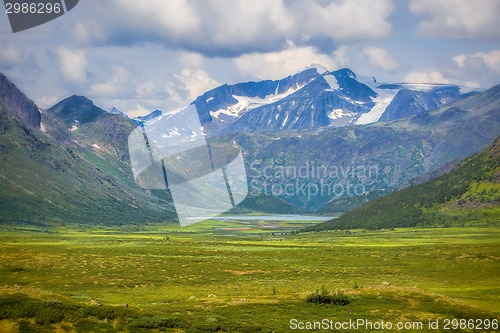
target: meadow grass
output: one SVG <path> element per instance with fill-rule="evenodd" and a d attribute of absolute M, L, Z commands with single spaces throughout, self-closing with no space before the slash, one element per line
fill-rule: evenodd
<path fill-rule="evenodd" d="M 353 230 L 295 234 L 291 223 L 282 222 L 273 230 L 258 227 L 266 222 L 255 222 L 248 228 L 241 228 L 241 222 L 213 221 L 182 228 L 171 226 L 150 226 L 132 230 L 106 228 L 89 230 L 72 228 L 1 230 L 0 238 L 0 331 L 66 331 L 71 332 L 164 330 L 176 332 L 288 332 L 291 319 L 310 321 L 326 318 L 337 321 L 361 318 L 377 321 L 424 321 L 448 318 L 498 318 L 500 310 L 500 230 L 496 228 L 417 228 L 373 231 Z M 333 293 L 341 292 L 350 301 L 344 305 L 307 303 L 306 298 L 323 287 Z"/>

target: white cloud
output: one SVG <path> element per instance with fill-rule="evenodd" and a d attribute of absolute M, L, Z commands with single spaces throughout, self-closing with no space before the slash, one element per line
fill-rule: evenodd
<path fill-rule="evenodd" d="M 57 96 L 44 96 L 37 98 L 35 101 L 36 105 L 41 108 L 44 109 L 48 108 L 54 105 L 61 100 L 61 98 Z"/>
<path fill-rule="evenodd" d="M 483 52 L 479 52 L 474 54 L 468 55 L 461 54 L 454 57 L 452 59 L 456 64 L 460 68 L 464 68 L 469 65 L 473 61 L 480 61 L 484 63 L 488 68 L 500 74 L 500 50 L 494 50 L 487 53 Z"/>
<path fill-rule="evenodd" d="M 213 89 L 221 84 L 211 77 L 205 70 L 199 69 L 192 69 L 184 68 L 180 74 L 174 75 L 174 80 L 173 80 L 167 84 L 166 89 L 170 99 L 173 101 L 172 105 L 176 104 L 179 105 L 186 105 L 192 102 L 194 99 L 208 90 Z"/>
<path fill-rule="evenodd" d="M 461 54 L 454 56 L 446 67 L 446 75 L 452 78 L 461 84 L 471 86 L 479 86 L 486 88 L 500 83 L 500 50 L 494 50 L 489 52 L 479 52 L 467 55 L 465 54 Z"/>
<path fill-rule="evenodd" d="M 227 46 L 234 44 L 241 46 L 254 43 L 258 38 L 264 41 L 277 38 L 281 39 L 294 28 L 293 15 L 281 0 L 258 0 L 254 1 L 242 0 L 214 0 L 209 2 L 209 8 L 206 14 L 204 12 L 200 18 L 203 22 L 204 27 L 209 33 L 207 36 L 214 43 Z"/>
<path fill-rule="evenodd" d="M 383 48 L 377 47 L 366 47 L 360 52 L 360 56 L 366 61 L 375 67 L 384 71 L 389 72 L 394 72 L 398 70 L 401 66 L 400 61 L 396 58 L 387 50 Z"/>
<path fill-rule="evenodd" d="M 348 54 L 349 50 L 349 47 L 345 45 L 340 45 L 333 53 L 333 60 L 334 64 L 333 68 L 340 68 L 348 66 L 350 63 L 350 59 Z"/>
<path fill-rule="evenodd" d="M 446 84 L 450 83 L 450 81 L 444 77 L 444 76 L 441 72 L 437 71 L 430 71 L 426 72 L 411 72 L 405 75 L 404 82 L 413 83 L 437 83 Z"/>
<path fill-rule="evenodd" d="M 117 12 L 121 11 L 130 14 L 126 16 L 116 15 L 123 24 L 131 25 L 135 28 L 145 28 L 149 30 L 156 29 L 162 34 L 171 34 L 177 37 L 182 37 L 184 34 L 199 31 L 200 25 L 199 18 L 192 5 L 189 0 L 171 0 L 167 1 L 161 0 L 149 0 L 146 4 L 140 1 L 132 0 L 110 0 L 111 9 Z M 128 19 L 123 20 L 123 16 Z"/>
<path fill-rule="evenodd" d="M 410 10 L 415 14 L 421 18 L 421 20 L 417 27 L 417 31 L 425 36 L 464 39 L 487 39 L 500 40 L 500 21 L 498 18 L 500 15 L 500 1 L 495 0 L 413 0 L 410 3 Z"/>
<path fill-rule="evenodd" d="M 169 47 L 193 51 L 210 56 L 216 55 L 231 56 L 255 52 L 269 52 L 281 49 L 289 40 L 306 45 L 314 45 L 324 38 L 339 42 L 347 42 L 388 37 L 391 31 L 391 25 L 389 18 L 394 9 L 394 0 L 341 0 L 319 1 L 257 0 L 215 0 L 202 2 L 193 0 L 150 0 L 146 5 L 135 0 L 115 0 L 107 2 L 91 0 L 96 12 L 100 16 L 108 34 L 107 42 L 112 44 L 127 45 L 146 42 L 161 43 Z M 82 40 L 93 38 L 100 44 L 102 35 L 89 33 L 90 28 L 79 25 L 75 27 L 75 38 Z"/>
<path fill-rule="evenodd" d="M 391 0 L 375 1 L 371 0 L 338 0 L 328 2 L 327 4 L 309 1 L 300 1 L 292 3 L 292 8 L 296 25 L 296 32 L 314 36 L 318 36 L 329 37 L 336 40 L 346 40 L 357 39 L 361 40 L 382 38 L 388 36 L 391 31 L 391 25 L 388 19 L 394 8 L 394 2 Z"/>
<path fill-rule="evenodd" d="M 156 86 L 154 82 L 150 80 L 146 80 L 136 85 L 135 91 L 138 98 L 150 98 L 154 97 L 156 90 Z"/>
<path fill-rule="evenodd" d="M 178 63 L 185 68 L 187 67 L 190 68 L 202 68 L 205 63 L 205 57 L 198 53 L 185 51 L 180 51 L 176 57 L 177 64 Z"/>
<path fill-rule="evenodd" d="M 339 55 L 344 57 L 337 60 L 333 57 L 320 53 L 313 46 L 296 47 L 291 43 L 288 48 L 282 51 L 265 53 L 255 53 L 243 55 L 234 60 L 238 70 L 244 74 L 261 79 L 279 79 L 298 72 L 313 64 L 319 64 L 326 67 L 331 70 L 338 68 L 338 64 L 346 61 L 344 50 L 340 51 Z"/>
<path fill-rule="evenodd" d="M 114 97 L 120 93 L 120 90 L 116 83 L 112 81 L 107 81 L 107 82 L 91 84 L 89 93 L 94 96 L 103 96 Z"/>
<path fill-rule="evenodd" d="M 104 40 L 106 36 L 101 26 L 94 19 L 90 19 L 83 22 L 77 22 L 73 27 L 72 36 L 78 43 L 83 44 L 88 44 L 94 41 L 100 42 Z"/>
<path fill-rule="evenodd" d="M 96 82 L 90 86 L 89 94 L 92 96 L 103 97 L 113 97 L 115 98 L 120 96 L 127 97 L 132 96 L 131 92 L 133 88 L 132 82 L 133 78 L 131 74 L 122 66 L 114 65 L 111 69 L 111 75 L 103 82 Z"/>
<path fill-rule="evenodd" d="M 146 108 L 141 104 L 140 103 L 136 103 L 135 106 L 128 110 L 126 113 L 129 117 L 133 117 L 145 115 L 146 115 L 153 111 Z"/>
<path fill-rule="evenodd" d="M 16 45 L 10 44 L 3 46 L 0 49 L 0 63 L 4 64 L 5 65 L 13 65 L 18 64 L 22 62 L 23 52 L 21 48 Z"/>
<path fill-rule="evenodd" d="M 216 87 L 220 85 L 217 81 L 210 77 L 206 71 L 202 70 L 193 70 L 185 69 L 181 71 L 181 75 L 176 78 L 183 83 L 188 93 L 188 98 L 191 100 L 195 99 L 198 96 L 208 90 Z"/>
<path fill-rule="evenodd" d="M 73 82 L 80 82 L 86 80 L 86 71 L 88 63 L 86 57 L 85 52 L 80 49 L 71 49 L 61 46 L 57 50 L 58 59 L 60 67 L 61 72 L 66 79 Z"/>
<path fill-rule="evenodd" d="M 493 50 L 489 52 L 479 52 L 472 54 L 459 54 L 452 57 L 446 62 L 441 63 L 439 69 L 432 69 L 424 71 L 414 71 L 407 74 L 404 81 L 419 83 L 450 83 L 475 88 L 487 88 L 500 83 L 500 50 Z"/>

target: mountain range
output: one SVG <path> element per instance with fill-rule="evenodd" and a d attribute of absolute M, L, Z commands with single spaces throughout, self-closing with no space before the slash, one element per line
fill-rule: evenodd
<path fill-rule="evenodd" d="M 126 138 L 135 127 L 133 122 L 122 116 L 109 114 L 84 97 L 72 96 L 49 109 L 40 111 L 6 76 L 0 75 L 0 90 L 7 99 L 0 102 L 0 223 L 15 225 L 21 224 L 41 226 L 68 223 L 77 223 L 98 225 L 113 224 L 117 225 L 167 221 L 176 219 L 170 200 L 141 189 L 135 183 L 130 171 Z"/>
<path fill-rule="evenodd" d="M 405 113 L 413 107 L 414 115 L 385 122 L 379 121 L 364 125 L 346 126 L 325 126 L 310 130 L 225 132 L 217 142 L 221 143 L 236 141 L 245 152 L 250 169 L 251 189 L 271 194 L 276 187 L 275 195 L 294 205 L 310 211 L 325 213 L 347 211 L 374 198 L 398 189 L 412 180 L 439 169 L 444 165 L 464 158 L 482 149 L 500 135 L 500 85 L 480 93 L 464 93 L 457 101 L 458 93 L 449 97 L 452 102 L 437 108 L 430 101 L 445 103 L 450 91 L 457 91 L 459 87 L 431 87 L 424 96 L 418 91 L 409 92 L 416 97 L 426 96 L 425 103 L 413 103 L 406 109 L 400 101 L 408 98 L 408 89 L 399 90 L 385 112 L 393 105 L 401 105 L 399 113 Z M 432 109 L 415 110 L 426 105 L 431 105 Z M 310 170 L 301 175 L 293 171 Z M 322 171 L 323 175 L 313 174 L 313 170 Z M 357 195 L 348 190 L 359 188 Z M 284 189 L 291 189 L 292 193 L 285 193 Z"/>
<path fill-rule="evenodd" d="M 500 137 L 497 137 L 494 143 L 479 153 L 462 161 L 451 170 L 443 175 L 418 185 L 410 187 L 372 201 L 337 218 L 306 229 L 310 231 L 315 231 L 337 229 L 373 229 L 420 226 L 445 226 L 471 224 L 477 226 L 483 224 L 498 224 L 500 197 Z"/>
<path fill-rule="evenodd" d="M 221 86 L 206 92 L 193 101 L 212 148 L 222 149 L 237 144 L 243 152 L 247 171 L 250 194 L 234 211 L 239 212 L 259 211 L 272 213 L 335 212 L 348 211 L 368 201 L 408 185 L 411 181 L 479 151 L 500 135 L 500 85 L 483 92 L 474 92 L 452 85 L 383 84 L 370 77 L 358 76 L 348 68 L 330 72 L 312 68 L 281 80 L 252 82 Z M 163 115 L 157 110 L 147 117 L 130 119 L 117 109 L 105 111 L 83 96 L 72 96 L 42 111 L 7 78 L 0 74 L 0 149 L 2 162 L 0 168 L 0 222 L 5 223 L 48 224 L 69 222 L 101 224 L 134 224 L 175 221 L 175 211 L 168 191 L 141 189 L 133 180 L 128 152 L 127 137 L 136 126 L 167 117 L 182 130 L 182 111 L 172 115 Z M 318 193 L 310 192 L 322 186 L 331 190 Z"/>
<path fill-rule="evenodd" d="M 191 104 L 196 107 L 201 123 L 210 135 L 218 135 L 234 132 L 262 132 L 294 130 L 307 130 L 331 126 L 335 127 L 392 121 L 420 114 L 473 95 L 479 92 L 470 89 L 450 84 L 387 84 L 377 83 L 375 79 L 357 75 L 351 70 L 346 68 L 331 72 L 318 68 L 309 69 L 282 79 L 240 83 L 232 85 L 223 85 L 208 91 L 196 98 Z M 137 123 L 146 122 L 162 115 L 161 111 L 156 110 L 147 115 L 133 118 Z M 109 112 L 124 115 L 124 113 L 113 107 Z"/>
<path fill-rule="evenodd" d="M 472 95 L 476 92 L 463 92 L 461 87 L 448 85 L 379 84 L 372 78 L 363 77 L 359 81 L 356 74 L 348 68 L 331 72 L 312 68 L 280 80 L 242 83 L 233 85 L 224 85 L 209 91 L 198 97 L 193 103 L 196 107 L 203 125 L 214 133 L 243 132 L 258 132 L 292 130 L 309 130 L 328 126 L 339 127 L 349 125 L 373 123 L 379 121 L 390 121 L 420 114 Z"/>

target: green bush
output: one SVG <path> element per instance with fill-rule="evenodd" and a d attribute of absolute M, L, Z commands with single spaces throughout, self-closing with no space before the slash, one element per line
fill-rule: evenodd
<path fill-rule="evenodd" d="M 346 296 L 342 290 L 337 289 L 331 294 L 324 286 L 319 290 L 317 290 L 313 293 L 307 296 L 306 303 L 321 304 L 344 305 L 350 304 L 350 299 Z"/>
<path fill-rule="evenodd" d="M 132 317 L 136 318 L 137 314 L 127 309 L 109 306 L 104 306 L 98 307 L 73 304 L 68 304 L 57 301 L 43 301 L 20 294 L 14 294 L 10 295 L 0 295 L 0 319 L 21 319 L 23 330 L 28 332 L 31 326 L 24 319 L 32 318 L 34 321 L 33 325 L 47 326 L 64 321 L 73 322 L 79 324 L 75 327 L 81 331 L 88 331 L 96 330 L 95 327 L 102 326 L 109 330 L 109 324 L 98 323 L 97 320 L 111 320 L 119 318 L 128 318 Z M 172 327 L 163 322 L 163 326 L 157 327 Z"/>
<path fill-rule="evenodd" d="M 133 328 L 158 329 L 163 328 L 180 328 L 184 326 L 182 322 L 178 318 L 156 317 L 146 317 L 134 320 L 130 322 L 129 326 Z"/>
<path fill-rule="evenodd" d="M 36 313 L 35 319 L 36 323 L 44 325 L 49 324 L 57 323 L 62 321 L 65 317 L 67 310 L 68 309 L 59 302 L 47 302 L 41 306 L 44 307 L 40 307 L 37 314 Z"/>
<path fill-rule="evenodd" d="M 19 333 L 36 333 L 37 331 L 33 328 L 31 327 L 30 323 L 26 320 L 20 320 L 19 323 Z"/>

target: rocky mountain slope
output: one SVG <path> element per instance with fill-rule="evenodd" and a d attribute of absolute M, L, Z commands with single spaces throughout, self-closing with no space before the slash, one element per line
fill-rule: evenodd
<path fill-rule="evenodd" d="M 13 86 L 7 87 L 3 86 L 1 94 L 8 97 L 0 103 L 0 199 L 0 223 L 5 224 L 45 225 L 49 224 L 78 223 L 99 225 L 114 224 L 138 224 L 151 222 L 174 221 L 174 216 L 172 206 L 168 198 L 162 198 L 140 188 L 135 183 L 131 174 L 128 159 L 128 151 L 124 139 L 135 126 L 131 121 L 123 117 L 107 113 L 96 107 L 88 100 L 82 97 L 71 97 L 48 110 L 41 113 L 41 128 L 33 125 L 33 103 L 29 100 Z M 15 110 L 12 105 L 18 106 Z"/>
<path fill-rule="evenodd" d="M 38 108 L 34 102 L 25 97 L 23 93 L 6 77 L 0 73 L 0 102 L 13 111 L 22 120 L 31 127 L 39 128 L 40 126 L 41 116 Z"/>
<path fill-rule="evenodd" d="M 349 212 L 337 219 L 331 220 L 310 228 L 309 230 L 349 229 L 358 228 L 374 229 L 387 228 L 421 226 L 443 226 L 461 224 L 498 224 L 500 213 L 500 136 L 488 148 L 477 154 L 464 160 L 448 173 L 425 183 L 411 187 L 370 202 L 359 208 Z"/>

